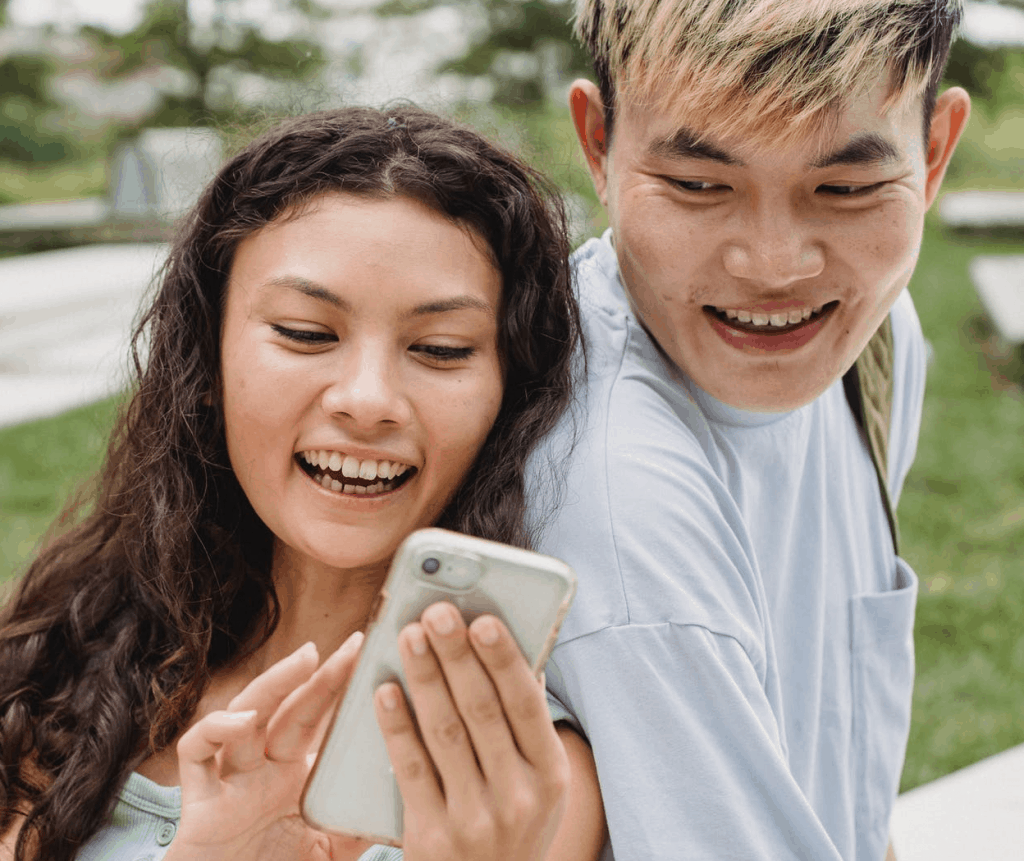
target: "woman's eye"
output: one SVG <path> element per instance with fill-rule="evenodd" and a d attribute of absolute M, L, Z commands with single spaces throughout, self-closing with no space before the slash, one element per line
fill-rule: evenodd
<path fill-rule="evenodd" d="M 316 330 L 309 330 L 289 328 L 278 324 L 271 324 L 271 328 L 279 335 L 289 340 L 306 345 L 318 345 L 331 342 L 336 341 L 337 337 L 332 333 Z"/>
<path fill-rule="evenodd" d="M 885 183 L 876 183 L 868 185 L 825 185 L 819 186 L 818 190 L 824 193 L 841 197 L 849 197 L 866 195 L 880 188 Z"/>
<path fill-rule="evenodd" d="M 414 352 L 420 353 L 433 360 L 443 362 L 453 362 L 469 358 L 476 350 L 471 347 L 456 347 L 440 345 L 416 345 L 410 348 Z"/>

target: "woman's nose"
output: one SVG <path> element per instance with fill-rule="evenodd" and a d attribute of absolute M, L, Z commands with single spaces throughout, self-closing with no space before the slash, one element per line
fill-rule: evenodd
<path fill-rule="evenodd" d="M 788 212 L 776 210 L 760 213 L 758 217 L 748 219 L 737 234 L 725 246 L 723 261 L 726 271 L 734 277 L 759 283 L 769 287 L 782 288 L 801 280 L 818 276 L 824 270 L 825 256 L 823 247 L 812 235 L 807 226 Z"/>
<path fill-rule="evenodd" d="M 370 429 L 382 423 L 400 424 L 409 418 L 410 408 L 394 362 L 381 349 L 356 349 L 339 364 L 336 378 L 324 390 L 322 400 L 323 409 L 329 414 L 346 419 L 359 428 Z"/>

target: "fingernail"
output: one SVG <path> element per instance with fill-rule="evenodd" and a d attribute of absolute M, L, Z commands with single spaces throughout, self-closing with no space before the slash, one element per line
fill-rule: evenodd
<path fill-rule="evenodd" d="M 257 710 L 245 710 L 247 711 L 235 712 L 225 712 L 229 720 L 235 723 L 241 724 L 253 720 L 257 714 Z"/>
<path fill-rule="evenodd" d="M 455 629 L 456 623 L 452 607 L 443 606 L 432 610 L 427 620 L 433 630 L 440 635 L 448 635 Z"/>
<path fill-rule="evenodd" d="M 342 646 L 342 651 L 346 656 L 358 650 L 362 643 L 364 638 L 364 633 L 360 631 L 356 631 L 348 637 Z"/>
<path fill-rule="evenodd" d="M 498 629 L 493 618 L 489 617 L 481 617 L 474 623 L 473 628 L 477 638 L 482 644 L 490 646 L 495 644 L 498 641 L 499 635 Z"/>
<path fill-rule="evenodd" d="M 305 656 L 310 655 L 318 659 L 318 651 L 314 642 L 309 641 L 296 650 L 293 654 L 295 656 L 307 657 Z"/>
<path fill-rule="evenodd" d="M 427 653 L 427 643 L 425 637 L 421 628 L 417 626 L 413 626 L 408 629 L 407 635 L 410 648 L 414 655 L 421 656 Z"/>
<path fill-rule="evenodd" d="M 398 698 L 397 693 L 393 685 L 388 685 L 381 688 L 380 695 L 383 708 L 388 711 L 393 711 L 397 709 L 398 703 Z"/>

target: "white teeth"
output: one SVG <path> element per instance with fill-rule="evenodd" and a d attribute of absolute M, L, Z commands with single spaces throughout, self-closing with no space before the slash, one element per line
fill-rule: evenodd
<path fill-rule="evenodd" d="M 805 309 L 802 313 L 802 320 L 808 320 L 812 314 L 811 309 Z"/>
<path fill-rule="evenodd" d="M 363 495 L 367 493 L 367 487 L 359 485 L 355 487 L 356 495 Z"/>
<path fill-rule="evenodd" d="M 373 460 L 363 460 L 360 465 L 358 477 L 365 480 L 372 480 L 377 478 L 377 462 Z"/>
<path fill-rule="evenodd" d="M 332 480 L 330 483 L 330 489 L 335 492 L 342 491 L 343 487 L 342 483 L 336 480 Z"/>
<path fill-rule="evenodd" d="M 392 472 L 394 466 L 391 462 L 385 461 L 381 461 L 378 465 L 378 477 L 388 480 L 393 477 Z"/>
<path fill-rule="evenodd" d="M 738 311 L 731 309 L 727 309 L 725 313 L 729 319 L 736 319 L 738 316 Z"/>
<path fill-rule="evenodd" d="M 393 477 L 401 476 L 407 471 L 409 467 L 404 464 L 393 464 Z"/>
<path fill-rule="evenodd" d="M 803 312 L 800 310 L 793 310 L 788 313 L 788 323 L 792 324 L 800 322 L 803 320 Z"/>
<path fill-rule="evenodd" d="M 333 452 L 330 454 L 328 466 L 332 471 L 337 471 L 341 469 L 343 460 L 342 455 L 337 452 Z"/>
<path fill-rule="evenodd" d="M 343 476 L 349 478 L 354 478 L 359 477 L 360 465 L 360 461 L 356 458 L 352 456 L 345 456 L 341 469 Z"/>
<path fill-rule="evenodd" d="M 344 487 L 344 493 L 356 493 L 356 486 L 351 484 L 345 484 Z"/>
<path fill-rule="evenodd" d="M 818 313 L 822 310 L 823 306 L 817 306 L 812 309 L 812 313 L 818 314 L 816 313 Z"/>
<path fill-rule="evenodd" d="M 737 318 L 740 322 L 749 323 L 752 321 L 752 317 L 750 313 L 746 311 L 741 310 L 737 312 Z"/>
<path fill-rule="evenodd" d="M 324 469 L 328 468 L 329 463 L 330 459 L 330 453 L 325 450 L 320 450 L 318 453 L 318 466 Z"/>
<path fill-rule="evenodd" d="M 762 325 L 760 326 L 768 325 L 770 321 L 769 315 L 754 313 L 751 316 L 751 321 L 756 325 Z"/>
<path fill-rule="evenodd" d="M 788 324 L 788 314 L 784 313 L 779 314 L 773 314 L 769 316 L 769 320 L 772 326 L 781 327 Z"/>

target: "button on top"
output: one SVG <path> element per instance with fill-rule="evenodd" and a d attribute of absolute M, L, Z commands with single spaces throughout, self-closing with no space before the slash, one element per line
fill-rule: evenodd
<path fill-rule="evenodd" d="M 167 846 L 171 842 L 176 832 L 176 827 L 174 823 L 166 820 L 161 827 L 157 835 L 157 841 L 160 846 Z"/>

